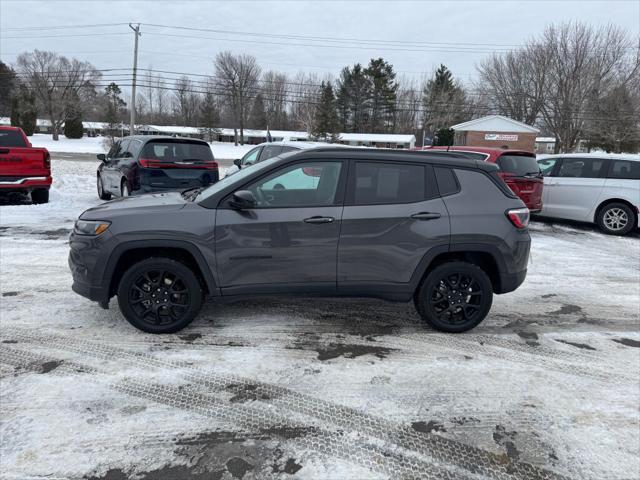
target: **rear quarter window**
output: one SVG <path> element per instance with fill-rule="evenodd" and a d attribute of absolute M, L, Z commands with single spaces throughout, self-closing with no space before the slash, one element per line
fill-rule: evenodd
<path fill-rule="evenodd" d="M 434 169 L 439 191 L 441 196 L 444 196 L 454 194 L 458 192 L 460 188 L 457 180 L 453 171 L 453 169 L 444 167 L 435 167 Z"/>
<path fill-rule="evenodd" d="M 612 163 L 608 178 L 615 179 L 625 179 L 640 180 L 640 161 L 613 160 Z"/>

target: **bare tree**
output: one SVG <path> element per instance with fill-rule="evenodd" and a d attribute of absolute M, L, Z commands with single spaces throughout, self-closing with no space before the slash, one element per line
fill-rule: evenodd
<path fill-rule="evenodd" d="M 91 95 L 95 95 L 95 85 L 102 75 L 90 63 L 78 60 L 74 58 L 70 59 L 52 52 L 35 50 L 30 53 L 23 53 L 17 59 L 17 67 L 28 87 L 34 91 L 44 111 L 51 122 L 53 139 L 58 140 L 60 131 L 64 123 L 73 112 L 77 112 L 81 101 Z"/>
<path fill-rule="evenodd" d="M 174 115 L 181 125 L 190 126 L 194 126 L 197 120 L 197 115 L 200 104 L 200 97 L 198 93 L 194 91 L 194 87 L 192 82 L 188 77 L 183 75 L 175 82 L 173 103 Z"/>
<path fill-rule="evenodd" d="M 546 126 L 556 136 L 555 151 L 572 151 L 577 144 L 590 114 L 587 110 L 590 99 L 601 97 L 614 83 L 624 69 L 632 45 L 624 31 L 611 25 L 595 29 L 589 26 L 575 23 L 547 27 L 539 44 L 546 51 L 550 58 L 546 74 L 546 93 L 541 112 Z M 637 60 L 631 71 L 637 71 Z"/>
<path fill-rule="evenodd" d="M 287 97 L 287 86 L 288 80 L 286 75 L 282 73 L 273 71 L 267 71 L 262 78 L 262 85 L 261 89 L 264 102 L 268 126 L 274 129 L 286 129 L 287 117 L 286 105 Z"/>
<path fill-rule="evenodd" d="M 218 88 L 223 92 L 230 104 L 234 119 L 234 130 L 235 144 L 238 145 L 238 136 L 237 129 L 240 128 L 240 142 L 244 145 L 244 128 L 251 105 L 252 98 L 256 93 L 256 89 L 261 70 L 254 56 L 246 55 L 234 55 L 230 52 L 226 51 L 218 54 L 215 60 L 215 77 Z"/>
<path fill-rule="evenodd" d="M 405 77 L 399 79 L 399 86 L 396 99 L 396 104 L 394 124 L 394 131 L 402 133 L 412 133 L 418 130 L 422 119 L 420 114 L 422 102 L 422 97 L 418 83 Z M 424 79 L 421 83 L 425 83 Z"/>
<path fill-rule="evenodd" d="M 476 89 L 480 97 L 486 104 L 488 108 L 494 108 L 501 114 L 530 125 L 535 123 L 541 111 L 546 92 L 546 73 L 550 59 L 549 52 L 541 46 L 536 44 L 531 44 L 525 48 L 499 55 L 495 54 L 487 60 L 481 63 L 478 69 L 481 78 Z"/>
<path fill-rule="evenodd" d="M 310 133 L 313 128 L 317 105 L 319 101 L 320 92 L 318 86 L 320 83 L 320 79 L 317 74 L 300 72 L 292 79 L 291 97 L 291 116 L 294 128 Z"/>

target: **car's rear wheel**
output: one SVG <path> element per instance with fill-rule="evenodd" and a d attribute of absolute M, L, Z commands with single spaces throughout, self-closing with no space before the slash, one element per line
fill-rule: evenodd
<path fill-rule="evenodd" d="M 110 200 L 111 198 L 111 194 L 107 192 L 105 192 L 104 188 L 103 181 L 100 174 L 98 174 L 97 179 L 97 187 L 98 195 L 101 200 Z"/>
<path fill-rule="evenodd" d="M 597 224 L 604 233 L 615 235 L 626 235 L 634 228 L 636 221 L 635 214 L 629 206 L 623 203 L 609 203 L 600 209 L 597 216 Z"/>
<path fill-rule="evenodd" d="M 454 333 L 464 332 L 477 326 L 486 316 L 491 308 L 493 293 L 491 281 L 485 272 L 475 264 L 459 261 L 441 264 L 428 273 L 415 295 L 414 300 L 418 312 L 425 322 L 438 330 Z"/>
<path fill-rule="evenodd" d="M 43 204 L 48 203 L 49 199 L 49 190 L 45 189 L 36 189 L 31 192 L 31 199 L 33 204 Z"/>
<path fill-rule="evenodd" d="M 123 179 L 121 183 L 121 197 L 128 197 L 130 194 L 130 192 L 126 179 Z"/>
<path fill-rule="evenodd" d="M 125 272 L 119 284 L 117 293 L 120 310 L 128 321 L 137 328 L 149 333 L 171 333 L 180 330 L 189 324 L 195 317 L 201 308 L 203 297 L 201 285 L 195 273 L 187 266 L 175 260 L 164 258 L 149 258 L 134 265 Z"/>

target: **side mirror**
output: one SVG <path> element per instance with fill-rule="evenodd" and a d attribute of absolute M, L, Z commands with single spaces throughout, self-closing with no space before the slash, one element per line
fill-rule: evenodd
<path fill-rule="evenodd" d="M 97 159 L 103 162 L 106 161 L 106 155 L 102 153 L 98 154 L 97 155 Z"/>
<path fill-rule="evenodd" d="M 252 192 L 248 190 L 240 190 L 233 193 L 230 203 L 230 206 L 235 209 L 241 210 L 255 208 L 257 202 Z"/>
<path fill-rule="evenodd" d="M 234 159 L 232 163 L 240 169 L 242 167 L 241 160 L 243 159 Z"/>

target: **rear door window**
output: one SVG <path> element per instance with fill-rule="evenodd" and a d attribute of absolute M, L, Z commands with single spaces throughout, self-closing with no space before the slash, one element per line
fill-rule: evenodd
<path fill-rule="evenodd" d="M 601 159 L 587 158 L 563 158 L 560 168 L 557 175 L 558 177 L 575 178 L 600 178 L 600 173 L 603 167 L 605 160 Z"/>
<path fill-rule="evenodd" d="M 523 155 L 506 154 L 500 156 L 496 162 L 501 172 L 512 174 L 519 177 L 539 175 L 540 169 L 536 160 L 535 156 Z"/>
<path fill-rule="evenodd" d="M 613 160 L 608 178 L 617 179 L 627 179 L 640 180 L 640 161 Z"/>
<path fill-rule="evenodd" d="M 419 202 L 425 200 L 427 196 L 426 187 L 426 171 L 424 166 L 398 163 L 356 162 L 355 169 L 350 188 L 351 203 L 358 205 L 395 204 Z"/>

